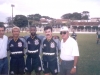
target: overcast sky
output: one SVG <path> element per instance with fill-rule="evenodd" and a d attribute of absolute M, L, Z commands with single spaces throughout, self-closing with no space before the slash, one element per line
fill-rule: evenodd
<path fill-rule="evenodd" d="M 78 12 L 81 13 L 83 11 L 89 11 L 90 13 L 90 17 L 100 17 L 100 0 L 0 0 L 0 21 L 4 21 L 5 22 L 7 17 L 9 17 L 10 16 L 11 18 L 12 12 L 11 4 L 13 4 L 16 6 L 12 9 L 14 9 L 14 16 L 18 14 L 26 15 L 26 16 L 30 14 L 34 14 L 38 13 L 44 16 L 49 16 L 55 18 L 60 18 L 63 14 L 68 13 Z"/>

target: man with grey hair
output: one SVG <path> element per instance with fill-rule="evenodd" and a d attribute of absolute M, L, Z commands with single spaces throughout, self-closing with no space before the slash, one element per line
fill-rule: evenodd
<path fill-rule="evenodd" d="M 79 51 L 77 42 L 71 37 L 69 35 L 69 31 L 67 27 L 65 26 L 63 26 L 60 31 L 60 34 L 62 38 L 61 43 L 61 52 L 60 57 L 61 61 L 59 62 L 61 62 L 60 69 L 61 67 L 60 71 L 60 75 L 75 75 L 76 71 L 77 66 L 76 68 L 77 64 L 79 55 Z"/>
<path fill-rule="evenodd" d="M 18 27 L 13 27 L 12 30 L 12 34 L 13 36 L 10 40 L 9 38 L 8 48 L 10 52 L 10 58 L 11 56 L 10 63 L 10 75 L 19 75 L 17 74 L 22 75 L 25 73 L 25 68 L 24 55 L 24 51 L 27 47 L 27 46 L 26 42 L 24 38 L 20 38 L 19 36 L 20 32 L 20 28 Z"/>
<path fill-rule="evenodd" d="M 0 75 L 8 75 L 8 65 L 7 52 L 7 45 L 8 37 L 4 35 L 5 29 L 6 28 L 2 25 L 0 25 Z"/>

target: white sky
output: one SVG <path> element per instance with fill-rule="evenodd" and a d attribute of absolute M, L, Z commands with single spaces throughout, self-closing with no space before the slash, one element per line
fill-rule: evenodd
<path fill-rule="evenodd" d="M 0 21 L 6 21 L 6 18 L 10 16 L 11 18 L 12 12 L 11 4 L 13 4 L 16 6 L 12 9 L 14 9 L 14 16 L 18 14 L 26 15 L 26 16 L 30 14 L 34 14 L 38 13 L 43 16 L 49 16 L 55 18 L 60 18 L 63 14 L 77 12 L 81 13 L 83 11 L 89 11 L 90 13 L 90 17 L 100 17 L 100 0 L 0 0 Z"/>

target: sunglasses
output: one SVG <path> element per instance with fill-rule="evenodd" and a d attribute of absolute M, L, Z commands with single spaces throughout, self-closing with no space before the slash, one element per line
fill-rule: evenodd
<path fill-rule="evenodd" d="M 60 32 L 60 35 L 68 33 L 66 32 Z"/>

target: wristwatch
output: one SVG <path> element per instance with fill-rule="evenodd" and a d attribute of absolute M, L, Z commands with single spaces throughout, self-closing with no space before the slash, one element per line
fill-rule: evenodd
<path fill-rule="evenodd" d="M 73 67 L 76 68 L 76 66 Z"/>

